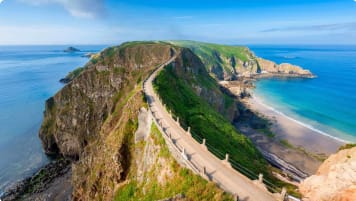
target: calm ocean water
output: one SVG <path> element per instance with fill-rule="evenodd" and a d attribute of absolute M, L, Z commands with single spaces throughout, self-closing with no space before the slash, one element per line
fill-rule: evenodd
<path fill-rule="evenodd" d="M 65 46 L 14 46 L 8 47 L 0 46 L 0 193 L 6 186 L 31 174 L 49 161 L 43 153 L 38 135 L 45 100 L 51 96 L 63 86 L 58 80 L 77 67 L 84 65 L 89 59 L 81 57 L 85 52 L 97 52 L 105 46 L 77 46 L 84 52 L 74 53 L 64 53 Z M 333 136 L 356 143 L 356 46 L 249 46 L 259 56 L 279 63 L 286 62 L 299 65 L 310 70 L 319 77 L 315 79 L 295 79 L 291 80 L 269 79 L 258 81 L 255 93 L 267 104 L 289 116 Z"/>
<path fill-rule="evenodd" d="M 331 136 L 352 142 L 356 142 L 356 46 L 252 46 L 249 47 L 258 56 L 280 63 L 286 62 L 301 66 L 312 71 L 318 77 L 314 79 L 295 79 L 291 80 L 275 79 L 269 79 L 261 80 L 256 83 L 257 87 L 254 94 L 261 99 L 266 104 L 294 119 Z"/>
<path fill-rule="evenodd" d="M 10 184 L 32 174 L 42 166 L 50 161 L 43 153 L 38 135 L 38 131 L 42 120 L 45 100 L 55 94 L 63 85 L 59 83 L 59 79 L 63 77 L 70 71 L 85 64 L 89 59 L 81 56 L 88 52 L 98 52 L 105 46 L 77 46 L 83 52 L 73 53 L 68 53 L 62 52 L 67 46 L 0 46 L 0 196 L 2 190 Z"/>

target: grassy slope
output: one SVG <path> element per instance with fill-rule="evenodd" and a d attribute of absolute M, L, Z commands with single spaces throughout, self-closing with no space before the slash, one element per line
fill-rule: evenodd
<path fill-rule="evenodd" d="M 231 74 L 234 68 L 230 62 L 230 58 L 234 57 L 236 62 L 239 60 L 243 62 L 247 61 L 252 58 L 254 58 L 254 55 L 252 55 L 248 48 L 243 46 L 233 46 L 217 44 L 208 43 L 193 41 L 167 41 L 175 45 L 191 49 L 202 61 L 206 66 L 210 73 L 213 67 L 221 67 L 223 71 L 227 74 Z M 219 57 L 216 56 L 219 55 Z"/>
<path fill-rule="evenodd" d="M 220 53 L 222 55 L 228 57 L 235 56 L 235 57 L 240 59 L 243 61 L 248 61 L 250 56 L 248 54 L 249 52 L 247 47 L 241 46 L 233 46 L 218 44 L 208 43 L 193 41 L 168 41 L 171 43 L 179 46 L 188 48 L 190 49 L 196 54 L 200 57 L 204 57 L 204 60 L 207 59 L 211 62 L 216 62 L 212 55 L 212 52 L 216 51 Z"/>
<path fill-rule="evenodd" d="M 178 194 L 184 194 L 187 200 L 232 200 L 232 197 L 216 187 L 215 183 L 208 182 L 199 176 L 195 175 L 188 169 L 180 167 L 170 154 L 164 139 L 156 126 L 153 123 L 150 137 L 154 143 L 154 146 L 159 146 L 158 155 L 159 157 L 167 162 L 172 173 L 170 177 L 166 179 L 165 183 L 163 184 L 158 181 L 158 176 L 163 169 L 168 168 L 156 165 L 145 173 L 144 182 L 139 184 L 136 178 L 136 170 L 131 170 L 129 181 L 118 190 L 115 197 L 115 201 L 131 201 L 137 200 L 148 201 L 174 197 Z M 137 149 L 142 149 L 146 145 L 144 141 L 136 145 Z"/>
<path fill-rule="evenodd" d="M 176 76 L 171 65 L 161 72 L 155 81 L 155 87 L 165 103 L 174 111 L 175 115 L 179 116 L 182 121 L 183 125 L 189 125 L 194 136 L 201 142 L 202 137 L 206 139 L 207 143 L 218 149 L 222 153 L 217 155 L 221 158 L 225 158 L 225 153 L 230 153 L 232 159 L 241 163 L 257 172 L 266 172 L 266 168 L 267 164 L 260 153 L 256 150 L 251 142 L 248 138 L 241 134 L 220 114 L 213 109 L 211 107 L 207 102 L 200 97 L 196 95 L 192 88 L 183 80 Z M 210 83 L 210 85 L 216 85 L 216 83 Z"/>
<path fill-rule="evenodd" d="M 247 137 L 237 131 L 230 122 L 217 112 L 201 97 L 196 95 L 189 82 L 176 75 L 172 67 L 173 66 L 168 66 L 159 74 L 154 83 L 156 91 L 159 93 L 167 107 L 171 109 L 176 116 L 179 116 L 184 126 L 190 125 L 193 136 L 200 142 L 202 138 L 206 139 L 208 144 L 216 149 L 212 150 L 210 147 L 209 150 L 222 160 L 227 152 L 230 154 L 230 159 L 236 161 L 253 172 L 253 176 L 243 168 L 239 167 L 239 165 L 232 165 L 241 172 L 252 179 L 257 179 L 258 173 L 263 173 L 267 179 L 277 186 L 281 187 L 286 186 L 291 194 L 298 195 L 298 194 L 294 192 L 295 187 L 288 185 L 272 176 L 272 169 Z M 213 80 L 208 78 L 203 81 L 208 82 L 210 86 L 217 86 L 217 83 Z"/>

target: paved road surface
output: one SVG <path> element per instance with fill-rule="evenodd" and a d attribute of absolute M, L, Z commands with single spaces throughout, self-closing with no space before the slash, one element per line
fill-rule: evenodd
<path fill-rule="evenodd" d="M 196 169 L 192 171 L 197 172 L 197 168 L 201 173 L 204 167 L 209 178 L 217 183 L 225 190 L 233 194 L 237 194 L 240 200 L 251 201 L 269 201 L 276 200 L 270 193 L 260 188 L 250 180 L 237 171 L 233 169 L 221 160 L 220 160 L 207 150 L 204 146 L 193 139 L 171 116 L 162 104 L 153 89 L 152 82 L 159 72 L 167 65 L 175 60 L 175 56 L 169 60 L 169 61 L 162 65 L 148 78 L 144 84 L 144 90 L 154 117 L 162 125 L 161 129 L 169 133 L 172 139 L 180 150 L 184 147 L 187 158 L 182 155 L 183 158 L 188 159 L 190 163 L 194 165 Z"/>

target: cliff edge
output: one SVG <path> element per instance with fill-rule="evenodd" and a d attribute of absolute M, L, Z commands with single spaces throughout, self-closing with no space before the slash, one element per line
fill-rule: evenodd
<path fill-rule="evenodd" d="M 353 148 L 339 151 L 339 152 L 330 156 L 319 168 L 316 174 L 306 179 L 301 183 L 299 187 L 300 191 L 303 195 L 303 200 L 310 201 L 356 201 L 356 147 Z"/>
<path fill-rule="evenodd" d="M 148 123 L 143 126 L 139 113 L 147 106 L 142 90 L 142 82 L 158 66 L 168 61 L 173 55 L 177 55 L 176 68 L 181 69 L 184 62 L 192 59 L 193 55 L 189 49 L 177 47 L 163 42 L 129 42 L 116 47 L 108 48 L 94 57 L 56 94 L 51 98 L 47 100 L 43 123 L 39 134 L 46 153 L 71 159 L 71 170 L 72 200 L 157 200 L 176 197 L 182 197 L 186 200 L 231 200 L 231 196 L 225 193 L 214 184 L 205 180 L 182 167 L 171 157 L 162 137 L 158 131 Z M 139 127 L 145 127 L 145 135 L 139 136 Z"/>
<path fill-rule="evenodd" d="M 302 67 L 286 63 L 279 64 L 256 56 L 248 47 L 240 46 L 235 46 L 216 44 L 193 41 L 167 41 L 170 43 L 191 49 L 203 62 L 211 76 L 220 81 L 231 81 L 236 80 L 239 78 L 258 78 L 273 77 L 296 78 L 294 77 L 303 78 L 311 78 L 316 77 L 310 71 L 302 68 Z"/>

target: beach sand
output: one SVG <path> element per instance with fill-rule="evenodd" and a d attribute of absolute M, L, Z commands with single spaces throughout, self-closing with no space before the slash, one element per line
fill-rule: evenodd
<path fill-rule="evenodd" d="M 281 113 L 266 105 L 256 97 L 252 97 L 243 103 L 255 113 L 270 120 L 272 124 L 270 128 L 275 135 L 274 137 L 269 137 L 265 134 L 262 133 L 247 126 L 241 125 L 235 125 L 239 130 L 250 138 L 259 149 L 274 154 L 284 161 L 292 165 L 303 172 L 309 174 L 314 174 L 325 158 L 331 154 L 336 152 L 341 145 L 346 143 L 321 134 L 317 130 L 309 128 L 301 123 L 293 119 L 288 117 Z M 287 142 L 289 143 L 281 143 L 281 141 Z"/>

